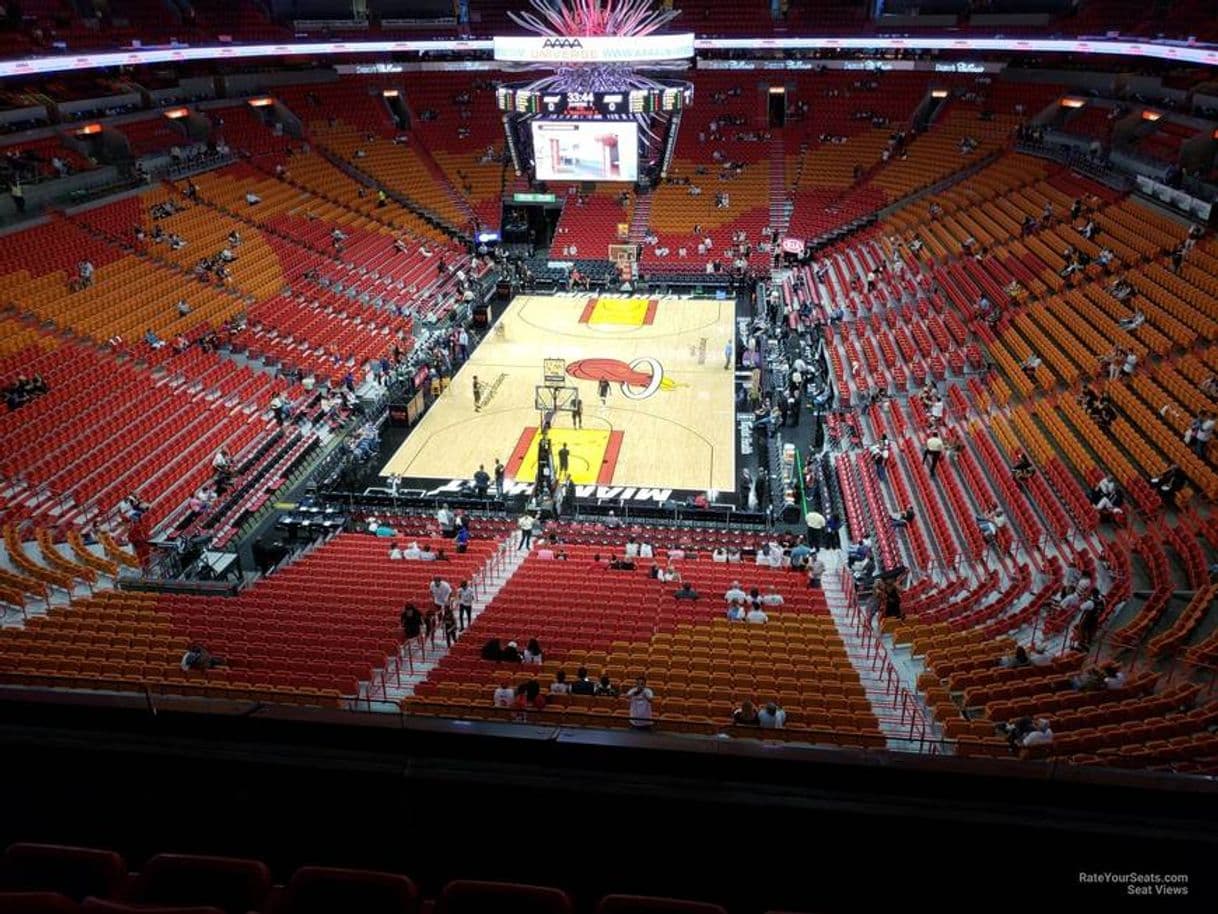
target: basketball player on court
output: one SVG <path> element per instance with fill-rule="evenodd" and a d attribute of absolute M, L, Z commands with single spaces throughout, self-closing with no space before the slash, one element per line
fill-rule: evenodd
<path fill-rule="evenodd" d="M 475 409 L 476 413 L 480 411 L 482 392 L 482 386 L 477 376 L 474 376 L 472 383 L 472 390 Z"/>
<path fill-rule="evenodd" d="M 558 452 L 559 464 L 559 473 L 560 477 L 569 475 L 569 450 L 566 443 L 564 442 Z"/>
<path fill-rule="evenodd" d="M 573 428 L 582 428 L 582 418 L 583 404 L 577 390 L 571 404 Z"/>
<path fill-rule="evenodd" d="M 610 394 L 610 385 L 607 379 L 602 378 L 598 383 L 598 395 L 601 401 L 603 408 L 607 407 L 607 400 Z"/>

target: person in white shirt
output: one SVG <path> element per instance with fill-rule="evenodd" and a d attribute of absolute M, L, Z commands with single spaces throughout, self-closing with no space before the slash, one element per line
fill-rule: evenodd
<path fill-rule="evenodd" d="M 402 553 L 402 558 L 406 560 L 419 560 L 421 556 L 422 551 L 416 542 L 412 542 Z"/>
<path fill-rule="evenodd" d="M 538 640 L 534 638 L 529 641 L 522 656 L 522 662 L 526 664 L 535 664 L 540 665 L 543 661 L 543 653 Z"/>
<path fill-rule="evenodd" d="M 1123 363 L 1122 370 L 1125 376 L 1131 376 L 1135 371 L 1138 360 L 1137 354 L 1134 351 L 1128 350 Z"/>
<path fill-rule="evenodd" d="M 493 697 L 493 703 L 496 708 L 509 708 L 513 706 L 515 699 L 515 693 L 509 681 L 505 680 L 501 682 L 500 687 L 494 690 Z"/>
<path fill-rule="evenodd" d="M 518 526 L 520 533 L 520 539 L 518 549 L 529 549 L 531 546 L 531 540 L 535 522 L 534 517 L 530 514 L 526 513 L 518 520 Z"/>
<path fill-rule="evenodd" d="M 808 544 L 814 549 L 818 548 L 821 544 L 820 540 L 827 523 L 826 519 L 823 514 L 813 509 L 806 513 L 805 520 L 807 530 Z"/>
<path fill-rule="evenodd" d="M 400 544 L 395 542 L 389 553 L 389 560 L 402 560 L 404 557 L 403 551 L 400 546 Z"/>
<path fill-rule="evenodd" d="M 1025 747 L 1051 743 L 1053 739 L 1053 734 L 1048 719 L 1040 719 L 1036 723 L 1033 729 L 1022 738 L 1021 745 Z"/>
<path fill-rule="evenodd" d="M 762 596 L 761 601 L 763 605 L 770 606 L 779 606 L 784 605 L 785 601 L 782 595 L 778 593 L 776 588 L 771 586 L 766 594 Z"/>
<path fill-rule="evenodd" d="M 654 552 L 652 544 L 647 542 L 639 543 L 639 558 L 654 558 Z"/>
<path fill-rule="evenodd" d="M 755 606 L 745 616 L 746 622 L 753 624 L 763 624 L 768 622 L 768 616 L 759 606 Z"/>
<path fill-rule="evenodd" d="M 638 558 L 640 554 L 639 544 L 631 538 L 626 541 L 624 548 L 624 556 L 627 558 Z"/>
<path fill-rule="evenodd" d="M 558 670 L 555 675 L 555 681 L 551 684 L 550 689 L 551 694 L 570 694 L 571 690 L 571 686 L 566 680 L 566 674 L 564 670 Z"/>
<path fill-rule="evenodd" d="M 729 603 L 743 603 L 747 598 L 747 594 L 740 586 L 739 581 L 733 581 L 731 587 L 724 593 L 724 599 Z"/>
<path fill-rule="evenodd" d="M 437 576 L 433 580 L 429 588 L 433 601 L 437 611 L 442 612 L 452 594 L 452 587 L 448 582 Z"/>
<path fill-rule="evenodd" d="M 436 514 L 436 519 L 440 529 L 441 535 L 448 537 L 452 535 L 455 525 L 455 521 L 453 513 L 446 504 L 442 504 Z"/>
<path fill-rule="evenodd" d="M 774 702 L 769 702 L 758 714 L 759 726 L 764 729 L 781 729 L 785 727 L 786 712 Z"/>
<path fill-rule="evenodd" d="M 639 676 L 636 685 L 625 694 L 630 703 L 630 727 L 637 729 L 649 729 L 653 726 L 652 709 L 653 691 L 646 686 L 646 676 Z"/>
<path fill-rule="evenodd" d="M 712 554 L 712 561 L 718 563 L 726 563 L 728 560 L 727 549 L 720 547 L 714 550 Z"/>

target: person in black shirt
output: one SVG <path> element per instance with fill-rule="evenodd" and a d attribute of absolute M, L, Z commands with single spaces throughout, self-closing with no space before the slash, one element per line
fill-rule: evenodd
<path fill-rule="evenodd" d="M 633 571 L 636 567 L 634 561 L 627 559 L 618 559 L 614 554 L 610 559 L 608 567 L 612 570 L 624 570 Z"/>
<path fill-rule="evenodd" d="M 401 614 L 401 623 L 405 636 L 408 641 L 419 637 L 422 631 L 423 625 L 423 618 L 415 604 L 407 602 Z"/>
<path fill-rule="evenodd" d="M 478 470 L 473 476 L 475 487 L 478 498 L 486 498 L 487 496 L 490 483 L 490 477 L 485 470 L 484 465 L 480 465 Z"/>
<path fill-rule="evenodd" d="M 494 479 L 497 492 L 497 496 L 502 498 L 504 490 L 505 468 L 496 457 L 494 472 Z"/>
<path fill-rule="evenodd" d="M 578 695 L 595 695 L 595 684 L 589 677 L 588 670 L 584 667 L 580 667 L 577 672 L 577 681 L 571 685 L 571 694 Z"/>

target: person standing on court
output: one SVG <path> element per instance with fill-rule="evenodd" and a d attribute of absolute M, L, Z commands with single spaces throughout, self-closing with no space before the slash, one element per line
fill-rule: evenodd
<path fill-rule="evenodd" d="M 502 498 L 504 493 L 505 468 L 497 457 L 495 458 L 494 477 L 497 497 Z"/>
<path fill-rule="evenodd" d="M 573 427 L 582 429 L 583 403 L 577 391 L 571 403 Z"/>
<path fill-rule="evenodd" d="M 598 383 L 598 396 L 600 399 L 603 407 L 607 407 L 607 400 L 610 395 L 610 385 L 607 379 L 601 378 Z"/>
<path fill-rule="evenodd" d="M 482 394 L 482 386 L 477 376 L 473 376 L 472 388 L 475 411 L 480 411 Z"/>
<path fill-rule="evenodd" d="M 725 361 L 724 369 L 729 370 L 732 366 L 732 358 L 734 346 L 732 340 L 729 340 L 726 344 L 724 349 Z"/>
<path fill-rule="evenodd" d="M 481 499 L 485 499 L 488 493 L 490 482 L 490 477 L 485 470 L 484 465 L 480 465 L 478 470 L 473 476 L 477 497 Z"/>
<path fill-rule="evenodd" d="M 564 442 L 558 452 L 559 462 L 559 471 L 560 475 L 567 475 L 569 472 L 569 450 L 566 443 Z"/>

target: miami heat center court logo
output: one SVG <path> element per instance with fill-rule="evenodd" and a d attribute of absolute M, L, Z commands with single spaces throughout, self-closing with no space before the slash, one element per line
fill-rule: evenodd
<path fill-rule="evenodd" d="M 665 376 L 663 367 L 659 360 L 652 357 L 642 357 L 627 363 L 616 359 L 594 358 L 575 361 L 566 365 L 566 374 L 577 379 L 598 382 L 602 380 L 618 384 L 622 395 L 631 400 L 642 400 L 650 397 L 660 390 L 673 390 L 679 385 Z"/>

